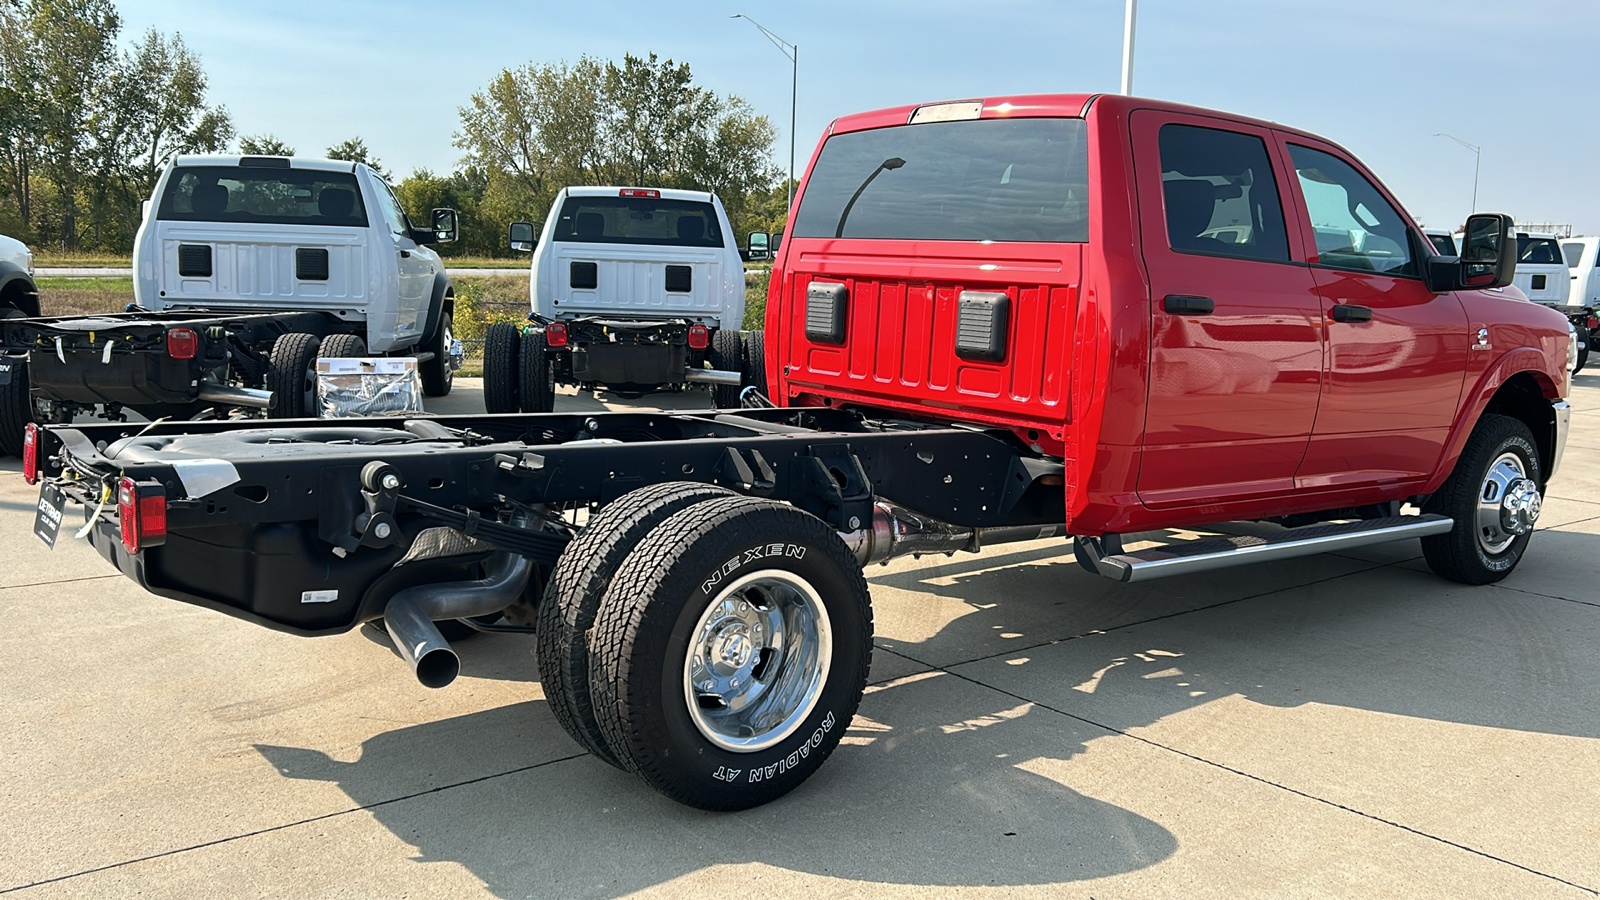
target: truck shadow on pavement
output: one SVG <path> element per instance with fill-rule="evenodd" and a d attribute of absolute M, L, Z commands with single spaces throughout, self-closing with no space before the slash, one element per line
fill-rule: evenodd
<path fill-rule="evenodd" d="M 1152 866 L 1177 852 L 1179 838 L 1154 819 L 1163 803 L 1135 812 L 1035 772 L 1063 772 L 1097 740 L 1140 729 L 1224 698 L 1275 709 L 1318 704 L 1443 722 L 1593 738 L 1600 737 L 1591 699 L 1600 688 L 1600 614 L 1519 571 L 1504 587 L 1471 588 L 1448 584 L 1422 571 L 1405 547 L 1367 559 L 1325 556 L 1185 579 L 1183 584 L 1115 585 L 1079 570 L 1059 544 L 869 573 L 879 612 L 879 659 L 908 674 L 872 686 L 843 744 L 816 776 L 788 797 L 742 814 L 711 814 L 677 806 L 568 743 L 541 701 L 392 730 L 366 741 L 357 762 L 338 762 L 317 749 L 257 746 L 284 777 L 333 782 L 389 830 L 421 851 L 417 861 L 452 861 L 468 869 L 496 895 L 617 896 L 720 866 L 753 863 L 865 883 L 938 886 L 1047 885 L 1113 875 Z M 532 678 L 533 666 L 515 642 L 495 640 L 463 653 L 469 673 Z M 1576 540 L 1592 559 L 1600 536 L 1546 533 L 1523 566 L 1570 565 Z M 494 765 L 484 758 L 486 744 L 505 748 Z"/>

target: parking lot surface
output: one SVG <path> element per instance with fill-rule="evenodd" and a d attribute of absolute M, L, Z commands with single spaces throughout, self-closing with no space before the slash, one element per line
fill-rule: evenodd
<path fill-rule="evenodd" d="M 580 750 L 547 712 L 527 637 L 488 634 L 460 644 L 464 676 L 444 691 L 421 688 L 381 634 L 365 628 L 334 638 L 298 639 L 143 593 L 65 531 L 54 553 L 30 535 L 36 492 L 21 481 L 17 460 L 0 460 L 0 619 L 9 624 L 0 684 L 8 726 L 0 732 L 0 893 L 26 897 L 347 896 L 524 897 L 698 896 L 1401 897 L 1593 897 L 1600 888 L 1600 505 L 1600 374 L 1575 378 L 1573 432 L 1526 559 L 1503 584 L 1471 589 L 1428 573 L 1416 541 L 1136 585 L 1116 584 L 1081 571 L 1065 541 L 998 546 L 974 555 L 900 561 L 868 571 L 877 621 L 871 688 L 842 746 L 816 776 L 786 798 L 744 814 L 710 814 L 675 805 Z M 439 413 L 482 410 L 476 380 L 464 379 Z M 594 399 L 563 394 L 557 409 L 599 408 Z M 700 406 L 703 393 L 636 400 Z"/>

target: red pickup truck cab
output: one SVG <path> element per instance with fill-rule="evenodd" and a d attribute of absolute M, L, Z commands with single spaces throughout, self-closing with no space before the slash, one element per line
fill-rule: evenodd
<path fill-rule="evenodd" d="M 774 267 L 766 320 L 769 385 L 779 404 L 860 408 L 1009 429 L 1030 446 L 1065 463 L 1065 521 L 1088 565 L 1123 533 L 1235 520 L 1301 521 L 1397 513 L 1405 501 L 1456 519 L 1452 533 L 1424 537 L 1429 563 L 1443 576 L 1475 583 L 1503 578 L 1524 551 L 1545 483 L 1559 463 L 1568 415 L 1570 332 L 1562 316 L 1505 291 L 1508 218 L 1480 216 L 1468 263 L 1439 256 L 1392 194 L 1350 152 L 1323 138 L 1274 123 L 1153 100 L 1114 95 L 1038 95 L 908 106 L 844 116 L 832 122 L 811 160 Z"/>

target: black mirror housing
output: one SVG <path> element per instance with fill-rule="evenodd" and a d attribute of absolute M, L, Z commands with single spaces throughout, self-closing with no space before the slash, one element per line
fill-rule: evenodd
<path fill-rule="evenodd" d="M 533 223 L 522 221 L 510 223 L 509 230 L 509 244 L 512 251 L 531 252 L 535 249 L 536 238 Z"/>
<path fill-rule="evenodd" d="M 765 260 L 770 257 L 769 240 L 769 234 L 762 232 L 751 232 L 747 235 L 746 244 L 746 259 L 753 261 Z"/>
<path fill-rule="evenodd" d="M 1517 245 L 1514 233 L 1514 221 L 1508 214 L 1482 213 L 1468 217 L 1462 243 L 1460 262 L 1460 286 L 1465 289 L 1502 288 L 1512 283 L 1517 263 Z"/>
<path fill-rule="evenodd" d="M 434 234 L 436 243 L 447 243 L 456 241 L 459 237 L 459 217 L 455 209 L 443 208 L 432 209 L 432 230 Z"/>

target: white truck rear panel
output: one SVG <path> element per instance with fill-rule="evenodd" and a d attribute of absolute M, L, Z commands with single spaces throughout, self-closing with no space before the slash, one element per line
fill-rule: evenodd
<path fill-rule="evenodd" d="M 1571 278 L 1558 245 L 1552 235 L 1518 234 L 1518 260 L 1513 283 L 1525 293 L 1531 301 L 1544 305 L 1558 306 L 1567 305 Z"/>

